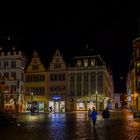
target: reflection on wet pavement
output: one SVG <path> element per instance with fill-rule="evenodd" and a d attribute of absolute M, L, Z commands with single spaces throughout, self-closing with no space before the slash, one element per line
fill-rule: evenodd
<path fill-rule="evenodd" d="M 57 113 L 41 113 L 38 115 L 31 116 L 30 114 L 22 114 L 18 115 L 18 118 L 21 124 L 20 126 L 16 125 L 8 126 L 0 126 L 0 140 L 4 139 L 5 140 L 38 140 L 139 140 L 140 138 L 140 119 L 134 119 L 132 115 L 129 111 L 125 110 L 121 110 L 123 111 L 111 111 L 111 117 L 108 123 L 109 124 L 105 124 L 100 112 L 98 112 L 98 116 L 97 121 L 95 128 L 93 126 L 92 121 L 88 119 L 87 112 L 79 112 Z"/>

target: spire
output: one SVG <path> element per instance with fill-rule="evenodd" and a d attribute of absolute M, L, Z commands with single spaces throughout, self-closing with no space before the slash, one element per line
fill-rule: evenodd
<path fill-rule="evenodd" d="M 54 55 L 55 57 L 60 56 L 61 56 L 59 49 L 57 49 Z"/>
<path fill-rule="evenodd" d="M 37 51 L 35 50 L 33 54 L 34 59 L 35 58 L 38 58 L 39 57 Z"/>

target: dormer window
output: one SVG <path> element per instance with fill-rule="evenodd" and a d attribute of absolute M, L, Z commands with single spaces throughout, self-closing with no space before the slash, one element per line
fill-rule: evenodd
<path fill-rule="evenodd" d="M 78 59 L 77 64 L 78 67 L 81 66 L 81 60 L 79 60 Z"/>
<path fill-rule="evenodd" d="M 87 67 L 88 65 L 88 59 L 85 59 L 84 62 L 84 67 Z"/>
<path fill-rule="evenodd" d="M 61 64 L 55 64 L 55 68 L 57 69 L 61 68 Z"/>
<path fill-rule="evenodd" d="M 91 66 L 95 66 L 95 60 L 93 58 L 91 61 Z"/>

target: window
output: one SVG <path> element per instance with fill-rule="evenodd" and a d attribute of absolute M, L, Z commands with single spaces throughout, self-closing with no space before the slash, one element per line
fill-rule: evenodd
<path fill-rule="evenodd" d="M 32 70 L 38 70 L 39 68 L 39 66 L 37 65 L 32 65 Z"/>
<path fill-rule="evenodd" d="M 81 73 L 80 73 L 78 74 L 77 75 L 77 95 L 81 95 L 82 82 L 81 81 Z"/>
<path fill-rule="evenodd" d="M 62 80 L 65 80 L 65 74 L 62 74 Z"/>
<path fill-rule="evenodd" d="M 7 68 L 8 66 L 8 61 L 4 61 L 4 68 Z"/>
<path fill-rule="evenodd" d="M 13 61 L 11 63 L 11 68 L 16 68 L 16 63 L 17 62 Z"/>
<path fill-rule="evenodd" d="M 26 77 L 26 81 L 29 82 L 36 82 L 45 81 L 45 75 L 27 75 Z M 21 77 L 21 79 L 23 78 L 25 77 Z M 21 75 L 24 76 L 24 74 Z"/>
<path fill-rule="evenodd" d="M 88 73 L 84 73 L 84 81 L 88 81 Z"/>
<path fill-rule="evenodd" d="M 95 66 L 95 60 L 93 58 L 91 61 L 91 66 Z"/>
<path fill-rule="evenodd" d="M 136 68 L 137 72 L 140 72 L 140 63 L 137 63 L 137 70 Z"/>
<path fill-rule="evenodd" d="M 95 72 L 91 72 L 91 74 L 90 78 L 91 82 L 90 81 L 91 85 L 91 93 L 93 94 L 95 92 L 96 88 L 96 76 Z"/>
<path fill-rule="evenodd" d="M 5 80 L 8 80 L 9 78 L 9 73 L 7 72 L 5 72 L 4 75 Z"/>
<path fill-rule="evenodd" d="M 139 48 L 137 48 L 136 53 L 136 58 L 139 58 L 140 54 L 140 52 Z"/>
<path fill-rule="evenodd" d="M 83 84 L 84 90 L 84 95 L 87 95 L 88 93 L 88 79 L 89 81 L 88 77 L 88 73 L 84 73 L 84 80 L 83 78 L 84 82 L 84 86 Z"/>
<path fill-rule="evenodd" d="M 84 66 L 87 67 L 88 65 L 88 59 L 85 59 L 84 62 Z"/>
<path fill-rule="evenodd" d="M 58 69 L 56 68 L 61 68 L 61 64 L 55 64 L 55 68 Z"/>
<path fill-rule="evenodd" d="M 9 79 L 14 80 L 16 79 L 16 72 L 11 72 L 11 78 Z"/>
<path fill-rule="evenodd" d="M 11 85 L 11 90 L 10 91 L 11 93 L 15 93 L 16 91 L 16 86 L 15 85 Z"/>
<path fill-rule="evenodd" d="M 81 66 L 81 61 L 79 59 L 77 62 L 77 66 Z"/>
<path fill-rule="evenodd" d="M 100 72 L 98 74 L 98 91 L 101 95 L 103 92 L 103 81 L 104 83 L 103 79 L 104 73 Z"/>

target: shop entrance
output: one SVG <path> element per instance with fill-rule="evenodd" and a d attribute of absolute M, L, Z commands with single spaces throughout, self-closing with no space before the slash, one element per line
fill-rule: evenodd
<path fill-rule="evenodd" d="M 47 107 L 52 107 L 52 110 L 55 112 L 65 112 L 65 101 L 49 101 L 49 106 Z M 48 109 L 49 111 L 49 108 Z"/>

